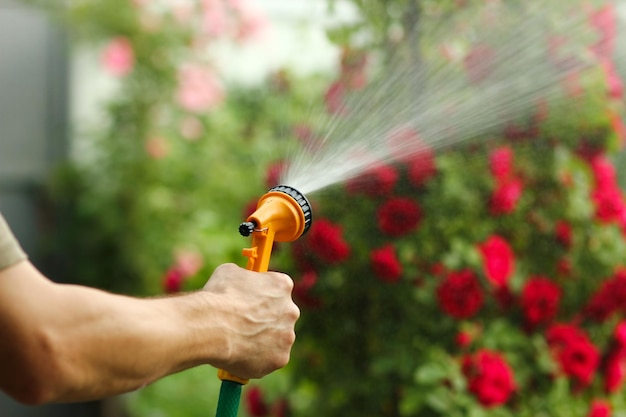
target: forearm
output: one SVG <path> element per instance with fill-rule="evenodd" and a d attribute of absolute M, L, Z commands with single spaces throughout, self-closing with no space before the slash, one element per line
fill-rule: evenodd
<path fill-rule="evenodd" d="M 0 369 L 0 382 L 3 388 L 25 402 L 33 403 L 87 400 L 104 397 L 136 389 L 163 376 L 207 361 L 209 340 L 212 336 L 213 329 L 194 329 L 194 324 L 189 322 L 197 308 L 193 304 L 206 302 L 203 297 L 211 298 L 209 294 L 198 294 L 189 296 L 155 299 L 139 299 L 112 294 L 86 287 L 54 284 L 42 277 L 25 279 L 25 275 L 39 274 L 27 262 L 11 269 L 15 276 L 2 276 L 9 285 L 2 289 L 3 297 L 13 297 L 12 303 L 4 303 L 4 315 L 13 321 L 1 323 L 0 336 L 14 338 L 15 343 L 3 349 L 20 349 L 5 354 L 14 359 Z M 6 311 L 10 305 L 15 306 L 16 311 Z"/>

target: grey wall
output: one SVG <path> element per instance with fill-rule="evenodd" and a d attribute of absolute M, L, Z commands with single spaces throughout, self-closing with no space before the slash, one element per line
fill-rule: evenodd
<path fill-rule="evenodd" d="M 7 219 L 16 235 L 35 264 L 37 264 L 37 241 L 40 212 L 38 205 L 38 193 L 52 167 L 66 155 L 67 64 L 62 33 L 56 28 L 39 12 L 27 8 L 12 0 L 0 0 L 0 210 Z M 0 417 L 96 417 L 100 415 L 100 405 L 96 403 L 31 407 L 20 405 L 0 392 Z M 0 357 L 0 367 L 5 359 Z"/>

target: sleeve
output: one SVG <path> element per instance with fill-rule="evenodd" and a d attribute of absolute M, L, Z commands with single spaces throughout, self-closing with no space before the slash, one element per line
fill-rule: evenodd
<path fill-rule="evenodd" d="M 1 213 L 0 214 L 0 269 L 3 269 L 27 258 L 27 256 L 16 239 Z"/>

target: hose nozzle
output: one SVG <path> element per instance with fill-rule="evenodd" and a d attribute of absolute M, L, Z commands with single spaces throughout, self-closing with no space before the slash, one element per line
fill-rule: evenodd
<path fill-rule="evenodd" d="M 258 200 L 256 211 L 247 218 L 239 227 L 239 231 L 242 236 L 253 236 L 252 248 L 243 249 L 243 254 L 249 258 L 247 269 L 257 271 L 267 271 L 273 242 L 289 242 L 297 239 L 308 231 L 311 225 L 312 215 L 310 203 L 304 195 L 294 188 L 284 185 L 280 185 L 272 188 Z"/>

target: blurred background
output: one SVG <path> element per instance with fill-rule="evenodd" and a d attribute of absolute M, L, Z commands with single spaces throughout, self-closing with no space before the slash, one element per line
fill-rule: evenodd
<path fill-rule="evenodd" d="M 354 177 L 313 193 L 315 222 L 306 239 L 276 248 L 271 268 L 291 273 L 296 284 L 294 295 L 303 312 L 290 366 L 244 388 L 241 416 L 610 416 L 626 416 L 623 380 L 626 373 L 626 283 L 626 204 L 623 196 L 624 172 L 623 23 L 626 7 L 619 1 L 550 2 L 461 0 L 142 0 L 74 1 L 0 0 L 0 209 L 34 263 L 52 279 L 143 297 L 199 289 L 216 266 L 227 261 L 242 264 L 241 248 L 248 244 L 235 230 L 262 194 L 276 183 L 294 155 L 319 152 L 329 130 L 359 131 L 357 102 L 372 120 L 388 119 L 371 144 L 406 141 L 411 152 L 369 165 Z M 0 394 L 0 416 L 170 417 L 214 414 L 219 385 L 214 368 L 201 367 L 165 378 L 135 393 L 86 404 L 25 407 Z M 445 146 L 399 115 L 415 105 L 436 120 Z M 536 33 L 539 43 L 503 41 L 512 33 Z M 517 104 L 512 111 L 483 115 L 497 100 Z M 531 67 L 539 69 L 520 81 L 514 69 Z M 569 27 L 563 16 L 581 16 L 581 23 Z M 369 151 L 354 138 L 353 154 Z M 533 16 L 522 30 L 517 14 Z M 385 91 L 392 73 L 400 84 Z M 494 96 L 489 86 L 502 86 Z"/>

